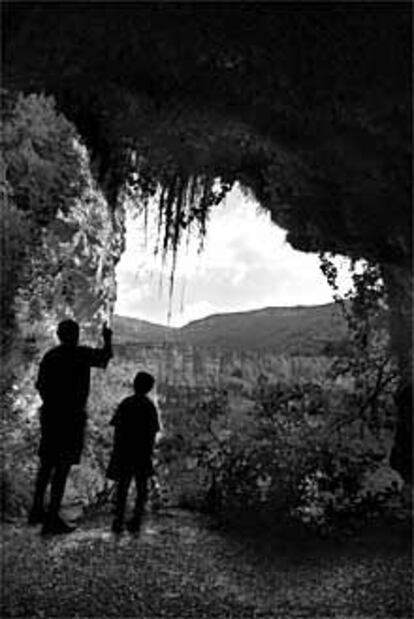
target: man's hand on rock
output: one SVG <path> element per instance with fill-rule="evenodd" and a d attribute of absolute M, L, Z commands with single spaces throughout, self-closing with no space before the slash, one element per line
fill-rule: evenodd
<path fill-rule="evenodd" d="M 112 336 L 112 331 L 109 327 L 108 329 L 107 323 L 104 323 L 102 330 L 102 336 L 105 342 L 111 342 Z"/>

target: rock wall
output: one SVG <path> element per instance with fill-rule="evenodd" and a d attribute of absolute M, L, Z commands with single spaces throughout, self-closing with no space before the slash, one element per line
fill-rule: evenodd
<path fill-rule="evenodd" d="M 34 388 L 27 383 L 30 376 L 31 384 L 39 361 L 46 348 L 57 343 L 55 335 L 58 321 L 70 317 L 78 321 L 81 327 L 81 339 L 83 343 L 101 344 L 100 332 L 103 321 L 110 322 L 116 297 L 115 268 L 123 249 L 123 213 L 120 208 L 114 216 L 101 191 L 97 187 L 90 173 L 83 194 L 73 202 L 67 212 L 59 210 L 53 222 L 42 231 L 41 245 L 32 258 L 29 266 L 31 277 L 26 286 L 21 286 L 15 299 L 15 312 L 17 331 L 17 348 L 14 353 L 14 394 L 24 392 L 27 396 Z M 84 147 L 77 143 L 76 148 L 81 149 L 85 167 L 89 165 L 88 153 Z"/>
<path fill-rule="evenodd" d="M 101 324 L 111 319 L 116 296 L 115 268 L 124 248 L 124 213 L 121 207 L 114 212 L 92 175 L 88 151 L 66 120 L 57 114 L 51 100 L 35 96 L 19 98 L 5 124 L 6 146 L 1 166 L 8 181 L 6 194 L 2 192 L 1 240 L 6 239 L 9 231 L 9 218 L 3 216 L 12 201 L 14 210 L 21 216 L 22 226 L 15 233 L 14 247 L 22 247 L 22 252 L 10 254 L 7 245 L 1 245 L 2 253 L 1 283 L 9 307 L 4 307 L 9 318 L 7 325 L 2 321 L 2 331 L 8 330 L 7 347 L 1 349 L 1 417 L 0 430 L 4 455 L 0 482 L 4 510 L 15 512 L 19 505 L 27 505 L 32 489 L 39 435 L 38 409 L 41 401 L 34 387 L 40 358 L 48 348 L 57 343 L 55 335 L 58 322 L 70 316 L 80 323 L 82 343 L 101 344 Z M 4 278 L 11 266 L 14 270 L 14 277 Z M 70 163 L 65 168 L 66 158 Z M 57 151 L 62 159 L 56 158 Z"/>
<path fill-rule="evenodd" d="M 3 149 L 0 157 L 1 171 L 1 190 L 0 247 L 2 256 L 0 275 L 2 290 L 1 316 L 2 320 L 2 360 L 2 385 L 6 390 L 10 386 L 9 373 L 19 373 L 19 369 L 43 344 L 43 339 L 48 338 L 52 343 L 51 334 L 60 318 L 71 316 L 80 321 L 86 330 L 88 337 L 93 337 L 98 324 L 111 316 L 116 294 L 115 266 L 123 250 L 124 238 L 124 215 L 122 207 L 113 212 L 93 176 L 89 154 L 76 129 L 56 108 L 53 98 L 40 95 L 29 95 L 6 93 L 2 125 Z"/>
<path fill-rule="evenodd" d="M 298 382 L 315 381 L 323 381 L 327 370 L 331 362 L 328 357 L 295 357 L 278 355 L 273 353 L 249 350 L 223 349 L 216 347 L 207 347 L 173 344 L 169 343 L 161 345 L 123 345 L 119 350 L 122 359 L 136 364 L 137 371 L 145 368 L 154 374 L 158 384 L 186 387 L 209 387 L 218 388 L 231 385 L 233 390 L 246 388 L 260 380 L 275 382 L 279 380 L 294 380 Z M 115 364 L 118 350 L 115 344 Z"/>
<path fill-rule="evenodd" d="M 42 323 L 47 333 L 55 329 L 56 323 L 63 318 L 72 317 L 79 322 L 87 338 L 94 338 L 96 327 L 104 321 L 110 321 L 116 297 L 115 267 L 122 253 L 124 240 L 123 212 L 120 208 L 114 214 L 90 174 L 84 194 L 74 201 L 66 213 L 59 210 L 53 222 L 42 231 L 41 247 L 31 262 L 32 280 L 26 289 L 20 288 L 16 301 L 18 324 L 24 335 L 30 333 L 36 323 Z M 85 166 L 88 164 L 88 155 L 84 149 Z"/>

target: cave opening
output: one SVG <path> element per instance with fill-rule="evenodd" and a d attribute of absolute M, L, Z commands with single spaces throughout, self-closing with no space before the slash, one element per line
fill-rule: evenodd
<path fill-rule="evenodd" d="M 369 259 L 381 265 L 390 304 L 390 330 L 401 373 L 401 448 L 405 477 L 411 477 L 411 369 L 412 296 L 411 179 L 411 100 L 412 96 L 411 45 L 411 8 L 406 3 L 365 3 L 350 9 L 340 2 L 328 10 L 316 3 L 271 3 L 256 10 L 256 4 L 231 6 L 171 4 L 166 13 L 157 4 L 125 5 L 112 11 L 94 2 L 86 11 L 84 4 L 56 3 L 53 11 L 48 3 L 8 4 L 4 81 L 7 91 L 41 98 L 44 92 L 54 97 L 57 111 L 70 121 L 90 149 L 94 171 L 112 209 L 131 166 L 124 164 L 131 150 L 145 154 L 147 167 L 144 184 L 159 182 L 164 188 L 160 205 L 167 223 L 163 244 L 174 248 L 183 214 L 198 217 L 202 227 L 215 197 L 211 192 L 211 182 L 216 174 L 223 177 L 226 191 L 236 179 L 251 190 L 275 221 L 288 231 L 288 242 L 302 251 L 328 251 Z M 35 149 L 20 151 L 19 141 L 10 147 L 7 175 L 14 201 L 10 219 L 14 221 L 19 246 L 19 217 L 29 216 L 30 228 L 40 230 L 54 224 L 57 203 L 70 199 L 66 174 L 73 174 L 64 153 L 50 143 L 43 143 L 34 135 Z M 193 197 L 198 190 L 202 195 L 192 212 L 181 209 L 186 191 Z M 48 115 L 60 135 L 73 130 L 52 113 Z M 17 279 L 9 268 L 10 295 L 13 299 Z M 25 129 L 39 125 L 41 107 L 35 106 L 36 124 L 23 122 Z M 44 173 L 51 165 L 60 170 L 56 175 Z M 42 179 L 38 186 L 31 185 L 34 178 Z"/>
<path fill-rule="evenodd" d="M 159 246 L 158 215 L 156 204 L 151 204 L 147 210 L 134 206 L 126 207 L 125 249 L 116 268 L 117 296 L 114 312 L 119 315 L 180 328 L 191 321 L 202 319 L 210 315 L 249 311 L 272 307 L 287 307 L 321 305 L 333 303 L 333 292 L 321 270 L 319 254 L 298 251 L 286 242 L 286 232 L 271 220 L 270 214 L 260 206 L 251 193 L 236 183 L 220 204 L 211 209 L 206 226 L 205 236 L 200 238 L 196 231 L 188 230 L 177 249 L 176 261 L 170 253 L 164 255 Z M 350 260 L 342 256 L 336 256 L 342 294 L 353 288 L 350 273 Z"/>

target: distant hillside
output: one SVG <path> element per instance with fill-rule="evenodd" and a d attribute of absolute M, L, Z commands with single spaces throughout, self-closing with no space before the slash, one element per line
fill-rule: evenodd
<path fill-rule="evenodd" d="M 192 322 L 180 328 L 167 327 L 140 320 L 118 316 L 114 317 L 115 344 L 131 346 L 142 344 L 153 344 L 172 343 L 186 345 L 255 350 L 268 350 L 278 354 L 313 355 L 329 353 L 338 348 L 346 337 L 346 325 L 338 308 L 333 304 L 317 306 L 273 307 L 252 311 L 214 315 Z"/>
<path fill-rule="evenodd" d="M 138 319 L 121 316 L 114 316 L 112 327 L 114 332 L 114 338 L 116 343 L 124 344 L 127 343 L 159 343 L 169 338 L 171 333 L 175 331 L 175 329 L 167 326 L 161 325 Z"/>
<path fill-rule="evenodd" d="M 183 338 L 195 345 L 222 345 L 228 347 L 240 347 L 250 349 L 263 349 L 296 354 L 314 354 L 321 351 L 327 343 L 343 338 L 345 334 L 345 323 L 335 304 L 321 306 L 280 308 L 267 308 L 254 311 L 210 316 L 204 319 L 190 323 L 180 330 Z"/>

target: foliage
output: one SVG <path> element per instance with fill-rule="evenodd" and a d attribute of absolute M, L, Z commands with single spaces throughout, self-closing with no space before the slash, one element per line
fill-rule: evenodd
<path fill-rule="evenodd" d="M 115 263 L 119 258 L 123 244 L 118 237 L 118 231 L 102 193 L 97 188 L 90 171 L 90 160 L 85 147 L 76 140 L 72 148 L 78 152 L 84 183 L 81 195 L 67 206 L 67 213 L 60 210 L 56 213 L 55 219 L 42 231 L 36 252 L 30 259 L 29 267 L 30 279 L 20 291 L 18 308 L 22 315 L 26 305 L 29 320 L 44 320 L 47 315 L 59 317 L 69 313 L 82 323 L 83 327 L 97 321 L 99 315 L 107 320 L 112 310 L 115 294 Z"/>
<path fill-rule="evenodd" d="M 241 512 L 250 506 L 253 512 L 262 501 L 274 516 L 275 508 L 283 514 L 298 515 L 302 520 L 323 530 L 336 527 L 353 519 L 355 523 L 369 516 L 400 489 L 401 479 L 388 465 L 389 451 L 395 416 L 394 398 L 397 379 L 395 364 L 389 352 L 389 335 L 385 325 L 384 291 L 377 267 L 366 264 L 361 272 L 353 271 L 354 290 L 349 292 L 345 299 L 336 294 L 336 301 L 341 307 L 348 325 L 351 345 L 348 354 L 337 359 L 329 369 L 330 382 L 322 388 L 315 384 L 304 385 L 284 384 L 274 389 L 262 385 L 252 422 L 258 426 L 253 438 L 233 435 L 225 449 L 225 465 L 219 474 L 220 500 L 226 507 Z M 322 269 L 333 288 L 337 291 L 337 272 L 333 261 L 325 256 L 321 258 Z M 381 480 L 380 487 L 368 489 L 373 478 Z M 342 391 L 333 385 L 336 380 L 348 386 Z M 316 412 L 316 425 L 311 421 Z"/>
<path fill-rule="evenodd" d="M 322 532 L 341 531 L 360 526 L 381 509 L 391 497 L 397 496 L 401 483 L 400 477 L 387 466 L 387 456 L 390 436 L 385 429 L 389 402 L 381 402 L 381 423 L 373 431 L 360 416 L 359 395 L 331 383 L 328 390 L 315 383 L 295 384 L 279 383 L 275 385 L 260 385 L 256 392 L 256 403 L 245 423 L 238 427 L 229 421 L 226 398 L 219 394 L 206 399 L 189 410 L 181 420 L 169 419 L 169 431 L 159 445 L 159 467 L 163 478 L 165 466 L 175 480 L 174 462 L 187 460 L 198 473 L 199 484 L 203 483 L 203 493 L 186 494 L 186 500 L 198 507 L 202 506 L 231 520 L 243 518 L 270 522 L 295 519 Z"/>
<path fill-rule="evenodd" d="M 0 422 L 0 432 L 2 448 L 2 467 L 0 475 L 2 518 L 25 514 L 31 503 L 35 473 L 37 464 L 37 449 L 39 442 L 39 421 L 37 413 L 40 402 L 32 387 L 35 379 L 35 367 L 26 361 L 23 368 L 20 384 L 14 383 L 12 389 L 2 394 L 2 412 Z"/>
<path fill-rule="evenodd" d="M 61 114 L 57 112 L 54 99 L 40 94 L 20 95 L 15 96 L 5 92 L 5 103 L 2 116 L 2 148 L 5 178 L 12 188 L 13 198 L 18 208 L 25 213 L 34 227 L 47 225 L 59 208 L 66 212 L 72 200 L 79 197 L 85 182 L 79 154 L 74 145 L 77 135 L 75 127 Z"/>
<path fill-rule="evenodd" d="M 85 176 L 79 151 L 75 146 L 76 128 L 61 114 L 57 112 L 53 98 L 35 94 L 27 95 L 4 92 L 1 122 L 1 137 L 2 153 L 0 162 L 1 174 L 1 202 L 0 240 L 2 256 L 0 278 L 2 289 L 1 313 L 2 325 L 2 357 L 9 355 L 11 342 L 16 335 L 15 309 L 14 302 L 19 289 L 28 289 L 33 280 L 31 261 L 35 260 L 42 242 L 42 231 L 52 221 L 59 209 L 66 213 L 75 198 L 79 197 L 85 185 Z"/>
<path fill-rule="evenodd" d="M 277 383 L 253 372 L 248 378 L 244 371 L 243 381 L 232 376 L 237 364 L 227 368 L 222 385 L 198 387 L 160 383 L 154 395 L 161 411 L 162 434 L 157 445 L 155 460 L 157 480 L 151 494 L 152 505 L 165 500 L 169 504 L 207 510 L 233 522 L 244 517 L 269 523 L 299 521 L 322 532 L 337 531 L 359 526 L 381 509 L 388 509 L 394 490 L 393 481 L 399 486 L 401 479 L 386 465 L 392 436 L 389 428 L 393 413 L 393 396 L 379 398 L 377 403 L 378 417 L 375 424 L 369 424 L 360 411 L 365 409 L 364 391 L 354 389 L 353 377 L 328 378 L 329 364 L 324 369 L 315 367 L 313 376 L 308 372 L 308 380 L 300 380 L 300 373 L 287 371 L 286 363 L 281 358 L 279 372 L 281 377 Z M 81 466 L 73 469 L 65 501 L 83 504 L 83 509 L 107 503 L 113 486 L 104 478 L 113 439 L 109 422 L 117 405 L 131 390 L 131 380 L 137 369 L 155 364 L 148 356 L 112 361 L 107 370 L 94 372 L 90 398 L 88 431 Z M 37 408 L 39 401 L 33 390 L 35 365 L 32 365 L 19 389 L 13 412 L 6 421 L 3 444 L 7 445 L 6 478 L 9 489 L 9 513 L 21 512 L 29 506 L 37 459 L 36 452 L 39 435 Z"/>
<path fill-rule="evenodd" d="M 161 486 L 166 487 L 179 504 L 194 508 L 204 509 L 214 500 L 215 484 L 215 460 L 220 457 L 224 437 L 228 435 L 228 423 L 223 415 L 226 411 L 228 398 L 226 392 L 218 388 L 210 388 L 203 393 L 203 389 L 195 390 L 192 401 L 187 402 L 185 408 L 170 409 L 165 416 L 163 434 L 157 446 L 156 453 L 155 466 Z M 186 481 L 185 470 L 189 475 Z M 175 392 L 179 394 L 179 389 Z"/>
<path fill-rule="evenodd" d="M 1 255 L 0 278 L 1 288 L 0 313 L 2 326 L 0 340 L 0 347 L 4 354 L 11 349 L 15 324 L 15 319 L 13 303 L 18 289 L 21 273 L 27 253 L 27 246 L 30 232 L 23 215 L 12 202 L 10 185 L 5 181 L 2 190 L 1 202 L 0 243 Z"/>
<path fill-rule="evenodd" d="M 392 413 L 395 409 L 392 400 L 396 393 L 398 378 L 396 362 L 391 350 L 390 334 L 388 328 L 388 311 L 384 286 L 378 266 L 365 262 L 359 264 L 351 263 L 352 287 L 344 295 L 339 294 L 337 280 L 338 272 L 332 257 L 320 255 L 321 269 L 334 292 L 334 299 L 341 309 L 347 323 L 350 343 L 348 355 L 340 358 L 332 367 L 332 376 L 349 376 L 353 378 L 355 394 L 359 402 L 359 414 L 365 419 L 368 426 L 374 428 L 379 422 L 380 409 L 388 405 L 388 420 L 392 427 L 394 421 Z"/>
<path fill-rule="evenodd" d="M 89 155 L 73 124 L 57 112 L 54 100 L 41 95 L 16 96 L 8 95 L 6 110 L 3 120 L 3 144 L 4 178 L 21 220 L 19 278 L 15 279 L 14 289 L 8 294 L 5 280 L 8 306 L 12 308 L 17 286 L 19 291 L 20 312 L 24 304 L 29 306 L 29 318 L 36 320 L 48 313 L 63 313 L 71 307 L 77 318 L 81 312 L 85 315 L 85 309 L 75 307 L 82 296 L 84 306 L 98 306 L 104 302 L 101 297 L 108 297 L 107 285 L 98 280 L 93 290 L 93 280 L 113 279 L 113 263 L 117 253 L 116 245 L 119 241 L 114 234 L 115 228 L 104 197 L 97 187 L 91 172 Z M 6 259 L 14 250 L 6 245 L 4 249 Z"/>
<path fill-rule="evenodd" d="M 337 269 L 331 256 L 321 256 L 321 267 L 335 293 L 335 300 L 341 308 L 347 321 L 351 342 L 351 354 L 334 368 L 338 375 L 349 374 L 355 376 L 356 388 L 369 391 L 370 396 L 361 412 L 367 419 L 368 423 L 376 423 L 378 400 L 393 394 L 397 410 L 394 421 L 395 431 L 394 445 L 390 458 L 391 464 L 403 477 L 408 484 L 412 481 L 412 351 L 412 276 L 409 270 L 397 266 L 383 265 L 366 261 L 359 264 L 353 263 L 351 267 L 353 286 L 344 296 L 338 295 L 337 276 Z"/>

